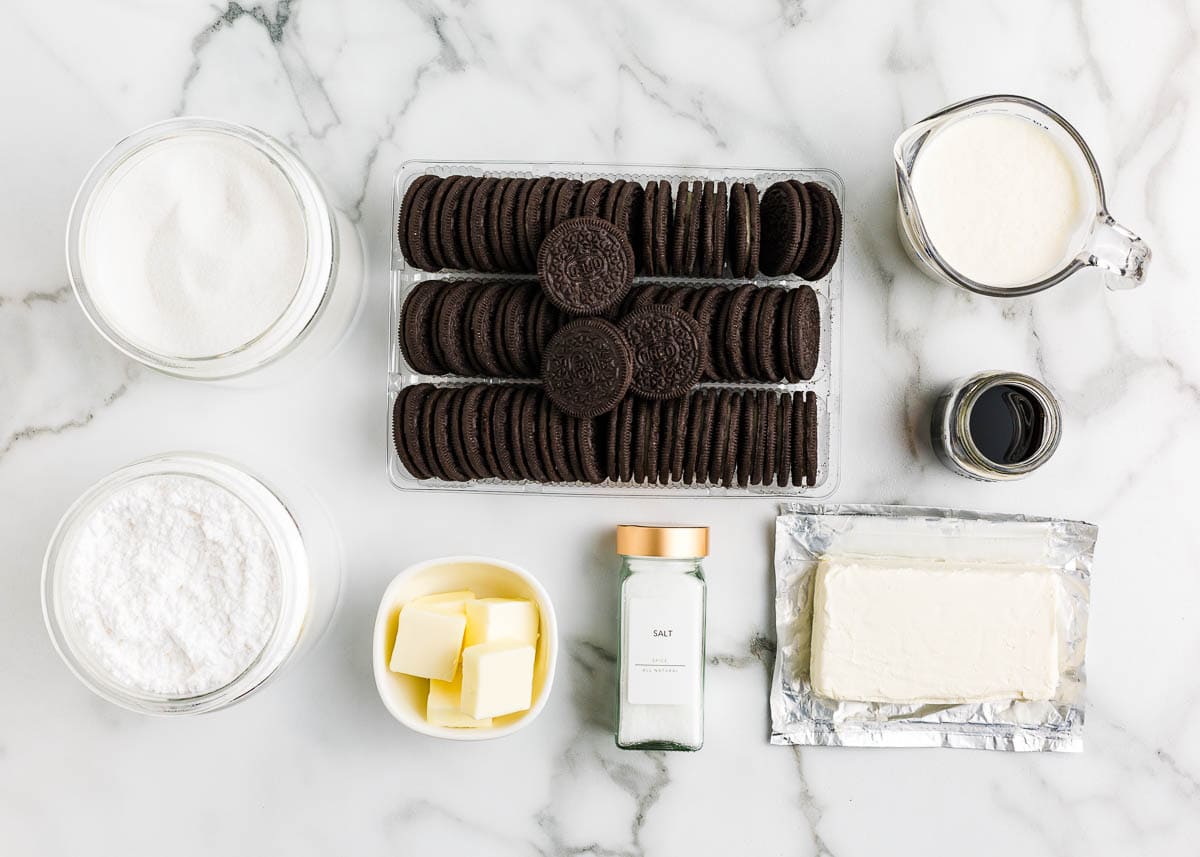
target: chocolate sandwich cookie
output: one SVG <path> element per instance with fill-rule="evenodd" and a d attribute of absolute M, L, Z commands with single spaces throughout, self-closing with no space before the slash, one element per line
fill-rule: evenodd
<path fill-rule="evenodd" d="M 728 189 L 725 181 L 718 181 L 716 185 L 713 227 L 713 267 L 710 277 L 724 277 L 726 272 L 726 247 L 728 232 Z"/>
<path fill-rule="evenodd" d="M 426 214 L 432 194 L 442 182 L 440 178 L 430 175 L 423 175 L 415 178 L 406 191 L 401 207 L 400 220 L 398 227 L 398 236 L 402 253 L 407 262 L 415 267 L 425 270 L 435 270 L 427 249 L 425 232 Z"/>
<path fill-rule="evenodd" d="M 691 485 L 696 482 L 700 471 L 702 449 L 706 437 L 710 436 L 712 409 L 710 405 L 712 398 L 711 391 L 698 391 L 690 396 L 690 407 L 692 416 L 689 420 L 685 442 L 685 455 L 682 480 L 685 485 Z M 699 476 L 699 482 L 703 483 L 703 478 Z"/>
<path fill-rule="evenodd" d="M 632 388 L 635 393 L 651 399 L 665 399 L 686 395 L 702 376 L 706 363 L 707 345 L 702 328 L 687 312 L 668 306 L 654 306 L 638 310 L 622 319 L 621 328 L 629 345 L 633 360 Z"/>
<path fill-rule="evenodd" d="M 761 444 L 763 452 L 763 467 L 761 481 L 757 484 L 768 485 L 774 483 L 777 461 L 778 431 L 778 409 L 777 395 L 773 392 L 767 392 L 763 394 L 764 400 L 763 405 L 765 417 L 765 427 Z"/>
<path fill-rule="evenodd" d="M 423 397 L 428 394 L 429 385 L 415 385 L 402 388 L 393 403 L 392 414 L 392 440 L 395 451 L 405 469 L 414 479 L 428 479 L 429 473 L 423 459 L 413 454 L 419 426 L 409 420 L 416 420 L 420 412 L 411 401 L 418 396 Z"/>
<path fill-rule="evenodd" d="M 575 419 L 578 458 L 584 481 L 591 484 L 598 484 L 604 481 L 604 475 L 601 463 L 599 441 L 596 435 L 597 422 L 592 419 Z"/>
<path fill-rule="evenodd" d="M 816 394 L 810 390 L 804 393 L 803 419 L 806 439 L 804 475 L 806 486 L 815 487 L 817 483 L 819 460 L 818 403 Z"/>
<path fill-rule="evenodd" d="M 714 256 L 715 247 L 714 232 L 716 216 L 714 211 L 715 203 L 715 183 L 710 180 L 702 182 L 701 191 L 699 233 L 697 247 L 697 260 L 693 275 L 707 277 L 716 276 L 712 273 L 716 266 Z"/>
<path fill-rule="evenodd" d="M 781 487 L 786 487 L 790 481 L 792 466 L 792 437 L 796 427 L 793 420 L 792 396 L 791 392 L 783 392 L 778 398 L 777 405 L 776 442 L 776 457 L 774 473 L 776 484 Z"/>
<path fill-rule="evenodd" d="M 479 284 L 467 281 L 459 281 L 454 283 L 447 284 L 444 299 L 438 304 L 437 315 L 433 320 L 435 334 L 445 366 L 453 374 L 468 376 L 473 374 L 466 350 L 466 340 L 463 333 L 465 327 L 463 321 L 467 300 Z"/>
<path fill-rule="evenodd" d="M 797 261 L 796 256 L 804 235 L 805 226 L 799 194 L 789 181 L 780 181 L 772 185 L 763 195 L 759 208 L 761 223 L 761 247 L 759 265 L 761 272 L 769 276 L 776 276 L 792 273 Z"/>
<path fill-rule="evenodd" d="M 538 435 L 538 412 L 541 395 L 535 388 L 529 387 L 524 390 L 522 395 L 519 425 L 520 431 L 520 452 L 524 459 L 529 479 L 541 483 L 549 481 L 548 475 L 543 466 L 542 455 L 542 442 Z"/>
<path fill-rule="evenodd" d="M 617 446 L 617 457 L 616 466 L 619 480 L 627 482 L 633 480 L 633 452 L 635 425 L 634 405 L 635 401 L 632 397 L 625 397 L 618 406 L 617 410 L 619 417 L 619 434 Z"/>
<path fill-rule="evenodd" d="M 804 394 L 797 392 L 792 396 L 792 447 L 791 478 L 793 487 L 802 487 L 805 483 L 805 467 L 808 441 L 805 415 Z"/>
<path fill-rule="evenodd" d="M 465 270 L 468 266 L 462 248 L 462 239 L 457 230 L 458 217 L 465 191 L 472 181 L 469 177 L 456 176 L 445 180 L 449 186 L 443 199 L 437 221 L 438 237 L 441 253 L 446 267 L 457 270 Z"/>
<path fill-rule="evenodd" d="M 542 206 L 542 222 L 541 235 L 546 235 L 556 224 L 556 212 L 558 201 L 558 197 L 562 190 L 568 183 L 568 179 L 562 178 L 555 178 L 547 190 Z"/>
<path fill-rule="evenodd" d="M 400 348 L 406 361 L 416 372 L 423 374 L 442 374 L 445 367 L 437 361 L 430 348 L 430 322 L 431 312 L 438 290 L 446 286 L 439 281 L 427 280 L 419 283 L 410 291 L 402 304 L 398 332 Z"/>
<path fill-rule="evenodd" d="M 457 459 L 450 435 L 451 414 L 451 406 L 455 404 L 454 388 L 439 388 L 431 401 L 432 417 L 431 423 L 433 452 L 437 462 L 439 474 L 444 480 L 460 482 L 468 480 L 468 476 Z"/>
<path fill-rule="evenodd" d="M 670 470 L 674 439 L 675 423 L 679 402 L 686 401 L 686 397 L 663 401 L 660 412 L 659 425 L 659 440 L 655 468 L 656 480 L 657 484 L 667 484 L 670 480 Z"/>
<path fill-rule="evenodd" d="M 493 256 L 487 240 L 487 230 L 492 196 L 500 182 L 497 178 L 485 177 L 476 186 L 472 196 L 469 217 L 469 231 L 464 240 L 469 244 L 475 262 L 476 270 L 487 273 L 494 273 L 500 270 L 498 260 Z"/>
<path fill-rule="evenodd" d="M 460 451 L 468 473 L 475 479 L 486 479 L 492 475 L 487 465 L 482 449 L 480 434 L 480 408 L 487 386 L 480 384 L 474 384 L 460 389 L 459 429 Z"/>
<path fill-rule="evenodd" d="M 783 378 L 783 370 L 779 361 L 780 354 L 777 344 L 778 318 L 780 305 L 783 299 L 783 290 L 773 287 L 765 287 L 760 290 L 760 300 L 758 304 L 757 324 L 752 335 L 752 344 L 754 355 L 754 366 L 757 378 L 775 383 L 780 382 Z"/>
<path fill-rule="evenodd" d="M 685 256 L 685 248 L 690 227 L 693 196 L 687 182 L 680 182 L 677 187 L 675 200 L 674 213 L 669 241 L 669 260 L 667 274 L 680 275 L 684 274 Z"/>
<path fill-rule="evenodd" d="M 492 446 L 497 462 L 497 477 L 507 481 L 514 481 L 520 478 L 514 458 L 510 427 L 515 413 L 514 398 L 519 389 L 515 386 L 506 385 L 499 387 L 491 403 L 489 426 L 491 431 Z"/>
<path fill-rule="evenodd" d="M 566 422 L 569 418 L 562 411 L 555 407 L 546 396 L 540 396 L 546 415 L 546 448 L 549 454 L 554 476 L 559 483 L 575 483 L 575 474 L 571 472 L 571 467 L 566 456 Z"/>
<path fill-rule="evenodd" d="M 614 204 L 611 221 L 618 229 L 624 232 L 635 251 L 635 269 L 642 266 L 638 251 L 640 247 L 641 231 L 643 189 L 640 183 L 633 181 L 626 181 L 617 194 Z"/>
<path fill-rule="evenodd" d="M 656 249 L 655 217 L 658 183 L 651 180 L 648 184 L 642 197 L 643 210 L 640 225 L 640 232 L 637 256 L 637 273 L 641 275 L 652 276 L 654 272 L 654 257 Z"/>
<path fill-rule="evenodd" d="M 810 182 L 806 185 L 814 199 L 819 200 L 817 211 L 813 244 L 805 259 L 801 263 L 797 272 L 805 279 L 815 281 L 824 278 L 832 269 L 839 254 L 842 235 L 843 217 L 835 196 L 829 188 L 817 182 Z"/>
<path fill-rule="evenodd" d="M 690 190 L 690 202 L 683 254 L 682 265 L 675 273 L 682 276 L 700 276 L 698 261 L 703 222 L 705 217 L 704 201 L 702 191 L 702 182 L 694 181 Z"/>
<path fill-rule="evenodd" d="M 648 477 L 646 454 L 647 441 L 650 428 L 650 414 L 653 403 L 647 400 L 635 399 L 633 403 L 634 424 L 632 457 L 633 463 L 633 481 L 638 484 L 644 484 Z"/>
<path fill-rule="evenodd" d="M 748 183 L 743 187 L 747 202 L 748 220 L 748 255 L 746 265 L 746 277 L 751 278 L 757 276 L 761 266 L 762 230 L 761 223 L 759 191 L 754 183 Z"/>
<path fill-rule="evenodd" d="M 768 441 L 770 434 L 770 428 L 768 424 L 768 415 L 774 412 L 769 409 L 773 406 L 772 394 L 765 391 L 754 391 L 753 396 L 753 408 L 755 412 L 754 438 L 751 447 L 751 456 L 749 476 L 749 484 L 757 486 L 763 483 L 764 468 Z"/>
<path fill-rule="evenodd" d="M 504 200 L 504 194 L 515 179 L 497 179 L 492 188 L 491 196 L 487 198 L 487 209 L 485 213 L 484 230 L 484 240 L 487 246 L 487 253 L 497 271 L 512 271 L 504 254 L 504 248 L 500 236 L 500 225 Z"/>
<path fill-rule="evenodd" d="M 742 427 L 745 394 L 740 392 L 731 392 L 730 404 L 728 435 L 725 454 L 720 475 L 720 484 L 726 487 L 733 487 L 737 480 L 737 469 L 740 456 L 740 449 L 743 442 L 741 431 Z"/>
<path fill-rule="evenodd" d="M 474 254 L 473 244 L 470 240 L 471 230 L 471 217 L 475 202 L 475 196 L 484 181 L 479 177 L 470 177 L 465 182 L 454 215 L 454 228 L 459 251 L 462 257 L 465 270 L 481 270 Z"/>
<path fill-rule="evenodd" d="M 480 454 L 483 460 L 485 470 L 490 478 L 500 478 L 500 468 L 494 442 L 493 424 L 495 401 L 503 387 L 492 385 L 488 385 L 483 388 L 478 407 L 478 441 Z"/>
<path fill-rule="evenodd" d="M 564 186 L 560 189 L 555 201 L 554 212 L 554 220 L 552 228 L 574 216 L 575 207 L 583 186 L 582 182 L 574 179 L 569 179 Z"/>
<path fill-rule="evenodd" d="M 671 433 L 671 447 L 668 468 L 668 480 L 675 483 L 682 479 L 684 470 L 690 421 L 693 396 L 685 396 L 675 401 L 676 406 L 673 416 L 674 421 Z"/>
<path fill-rule="evenodd" d="M 466 447 L 463 435 L 463 421 L 462 412 L 465 390 L 469 388 L 455 387 L 449 389 L 449 394 L 447 398 L 446 429 L 450 454 L 458 468 L 462 471 L 467 481 L 477 478 L 477 475 L 470 466 L 466 454 Z"/>
<path fill-rule="evenodd" d="M 580 418 L 593 418 L 611 411 L 625 395 L 632 381 L 633 365 L 629 344 L 620 329 L 604 319 L 588 318 L 574 321 L 562 327 L 549 342 L 543 362 L 542 373 L 546 394 L 564 412 Z"/>
<path fill-rule="evenodd" d="M 461 176 L 452 176 L 442 179 L 438 182 L 430 197 L 424 216 L 424 235 L 425 247 L 435 270 L 439 270 L 450 266 L 442 251 L 442 243 L 440 237 L 440 225 L 443 209 L 443 204 L 448 192 Z"/>
<path fill-rule="evenodd" d="M 792 267 L 793 272 L 797 272 L 810 244 L 810 239 L 813 232 L 814 218 L 814 201 L 806 184 L 791 178 L 789 182 L 797 194 L 800 204 L 802 226 L 800 243 L 794 257 Z"/>
<path fill-rule="evenodd" d="M 747 380 L 761 380 L 762 376 L 758 366 L 757 349 L 757 344 L 759 336 L 759 317 L 761 304 L 768 288 L 754 288 L 747 303 L 743 318 L 743 328 L 741 340 L 742 350 L 742 357 L 747 373 Z"/>
<path fill-rule="evenodd" d="M 472 307 L 469 318 L 470 342 L 470 351 L 474 363 L 485 376 L 502 377 L 507 374 L 499 359 L 499 340 L 494 337 L 494 324 L 500 298 L 507 294 L 508 284 L 499 283 L 486 285 L 481 289 Z"/>
<path fill-rule="evenodd" d="M 431 477 L 448 481 L 448 477 L 442 469 L 435 452 L 433 440 L 433 415 L 437 397 L 441 391 L 433 386 L 421 402 L 416 418 L 418 425 L 418 431 L 415 437 L 408 438 L 407 442 L 411 450 L 418 452 L 425 462 Z"/>
<path fill-rule="evenodd" d="M 524 229 L 524 237 L 528 254 L 536 261 L 544 235 L 543 228 L 543 207 L 547 192 L 554 181 L 547 177 L 543 177 L 533 180 L 525 206 L 523 215 Z"/>
<path fill-rule="evenodd" d="M 729 380 L 746 380 L 750 378 L 745 359 L 744 336 L 747 308 L 755 289 L 753 285 L 747 284 L 736 288 L 728 295 L 726 310 L 723 316 L 722 340 L 724 344 L 724 352 Z"/>
<path fill-rule="evenodd" d="M 672 220 L 673 208 L 670 182 L 659 179 L 655 196 L 653 233 L 654 245 L 654 254 L 652 262 L 652 275 L 664 276 L 669 273 L 670 248 L 669 241 L 672 234 Z"/>
<path fill-rule="evenodd" d="M 600 315 L 618 306 L 632 285 L 634 272 L 634 255 L 626 235 L 610 223 L 595 217 L 582 217 L 569 220 L 555 227 L 543 243 L 538 255 L 538 279 L 549 300 L 566 313 L 576 315 Z"/>
<path fill-rule="evenodd" d="M 621 415 L 622 411 L 620 403 L 603 419 L 607 420 L 605 436 L 605 447 L 603 464 L 606 476 L 610 481 L 617 481 L 619 477 L 617 462 L 618 447 L 620 440 Z"/>
<path fill-rule="evenodd" d="M 496 197 L 495 220 L 489 233 L 494 241 L 496 251 L 502 262 L 502 266 L 505 271 L 514 273 L 524 271 L 524 265 L 516 245 L 516 231 L 515 227 L 516 203 L 519 192 L 521 180 L 514 178 L 502 179 L 502 189 Z"/>
<path fill-rule="evenodd" d="M 731 414 L 733 391 L 726 389 L 718 391 L 713 426 L 713 435 L 707 471 L 707 481 L 711 484 L 720 484 L 725 461 L 730 433 Z"/>
<path fill-rule="evenodd" d="M 585 183 L 578 198 L 575 212 L 575 216 L 600 217 L 603 200 L 608 188 L 611 183 L 606 179 L 594 179 Z"/>
<path fill-rule="evenodd" d="M 616 225 L 616 205 L 618 197 L 623 190 L 629 183 L 626 179 L 617 179 L 610 184 L 606 189 L 601 203 L 599 215 L 601 218 Z"/>
<path fill-rule="evenodd" d="M 789 320 L 790 354 L 792 362 L 789 380 L 808 380 L 812 378 L 818 362 L 820 342 L 820 318 L 818 301 L 814 290 L 806 285 L 795 288 L 795 297 L 791 307 L 792 312 Z"/>
<path fill-rule="evenodd" d="M 737 278 L 746 278 L 754 276 L 748 269 L 750 242 L 749 231 L 750 227 L 748 198 L 745 191 L 745 185 L 741 182 L 735 182 L 731 187 L 729 193 L 729 217 L 726 250 L 732 275 Z"/>

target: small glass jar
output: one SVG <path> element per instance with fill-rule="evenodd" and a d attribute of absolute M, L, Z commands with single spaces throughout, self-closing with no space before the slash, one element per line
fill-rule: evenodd
<path fill-rule="evenodd" d="M 617 551 L 622 557 L 620 585 L 619 693 L 616 744 L 623 749 L 696 751 L 702 747 L 704 731 L 704 695 L 706 586 L 701 561 L 708 553 L 708 527 L 696 526 L 650 526 L 620 525 L 617 531 Z"/>
<path fill-rule="evenodd" d="M 1022 478 L 1043 465 L 1053 454 L 1061 441 L 1062 424 L 1059 406 L 1050 390 L 1038 380 L 1024 374 L 1009 372 L 982 372 L 956 382 L 937 399 L 931 415 L 931 442 L 936 455 L 951 470 L 961 475 L 981 481 L 1006 481 Z M 1020 398 L 1020 406 L 1029 412 L 1020 455 L 987 455 L 985 440 L 997 441 L 986 436 L 994 428 L 983 411 L 991 396 L 995 396 L 1003 389 Z M 1014 412 L 1007 418 L 1015 420 L 1019 417 Z M 1001 426 L 1000 431 L 1007 431 L 1009 427 Z"/>
<path fill-rule="evenodd" d="M 208 118 L 186 117 L 155 123 L 121 140 L 94 165 L 77 193 L 70 212 L 66 240 L 67 265 L 73 290 L 87 318 L 104 338 L 129 357 L 166 374 L 195 380 L 224 381 L 247 379 L 255 386 L 296 376 L 338 346 L 360 310 L 364 294 L 364 249 L 358 231 L 348 217 L 330 204 L 316 177 L 292 150 L 274 138 L 247 126 Z M 306 250 L 302 274 L 294 295 L 282 313 L 264 330 L 248 342 L 223 353 L 196 357 L 161 353 L 141 346 L 109 320 L 88 289 L 88 229 L 94 212 L 107 199 L 107 191 L 136 165 L 140 156 L 156 145 L 179 138 L 221 135 L 249 145 L 279 171 L 296 196 L 305 233 Z"/>
<path fill-rule="evenodd" d="M 42 580 L 43 616 L 54 646 L 70 670 L 89 689 L 107 701 L 139 713 L 157 715 L 199 714 L 226 708 L 257 691 L 278 675 L 282 668 L 315 644 L 328 626 L 340 594 L 341 566 L 340 545 L 330 519 L 316 497 L 295 485 L 287 503 L 270 486 L 232 462 L 201 452 L 164 453 L 123 467 L 96 483 L 72 504 L 58 524 L 45 555 Z M 67 570 L 74 548 L 92 513 L 113 494 L 140 480 L 164 476 L 189 477 L 210 481 L 243 502 L 263 525 L 279 562 L 279 614 L 262 650 L 237 677 L 223 686 L 190 697 L 153 694 L 117 681 L 83 642 L 66 602 Z"/>

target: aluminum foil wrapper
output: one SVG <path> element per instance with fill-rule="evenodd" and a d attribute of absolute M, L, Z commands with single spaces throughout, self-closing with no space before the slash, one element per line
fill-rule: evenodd
<path fill-rule="evenodd" d="M 1084 522 L 928 508 L 875 505 L 815 505 L 786 504 L 777 519 L 775 557 L 777 653 L 771 692 L 772 744 L 874 747 L 945 747 L 1021 751 L 1081 752 L 1086 687 L 1084 665 L 1088 618 L 1090 575 L 1098 527 Z M 1059 612 L 1060 678 L 1055 699 L 1048 701 L 998 701 L 962 704 L 896 704 L 835 701 L 814 695 L 809 679 L 812 620 L 812 585 L 818 558 L 827 554 L 977 562 L 1006 562 L 1052 567 L 1062 585 Z"/>

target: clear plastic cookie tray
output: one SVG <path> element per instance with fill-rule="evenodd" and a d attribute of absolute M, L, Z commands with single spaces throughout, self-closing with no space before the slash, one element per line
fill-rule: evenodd
<path fill-rule="evenodd" d="M 846 240 L 829 275 L 811 284 L 795 276 L 767 277 L 761 274 L 752 280 L 728 278 L 637 277 L 634 286 L 655 283 L 695 286 L 735 286 L 750 283 L 791 288 L 807 284 L 815 290 L 820 310 L 821 338 L 818 364 L 811 380 L 799 383 L 701 382 L 695 389 L 720 388 L 801 392 L 814 391 L 818 398 L 818 467 L 815 485 L 729 487 L 678 483 L 659 485 L 606 481 L 602 483 L 543 483 L 477 479 L 460 482 L 416 478 L 405 469 L 392 441 L 392 408 L 402 388 L 424 382 L 444 387 L 468 384 L 500 384 L 537 385 L 537 380 L 421 375 L 405 362 L 398 336 L 401 309 L 408 293 L 422 280 L 535 281 L 533 274 L 489 274 L 452 270 L 431 273 L 411 267 L 403 257 L 396 229 L 405 192 L 412 181 L 422 174 L 529 178 L 543 176 L 570 178 L 585 181 L 596 178 L 635 180 L 642 182 L 665 179 L 675 188 L 682 181 L 755 182 L 760 194 L 779 180 L 819 181 L 832 190 L 845 213 L 844 182 L 836 172 L 826 169 L 785 170 L 548 162 L 447 162 L 414 160 L 403 163 L 394 179 L 390 275 L 390 338 L 386 409 L 387 473 L 394 486 L 405 489 L 530 494 L 616 496 L 804 497 L 814 499 L 829 497 L 839 484 L 841 461 L 841 349 L 842 277 Z"/>

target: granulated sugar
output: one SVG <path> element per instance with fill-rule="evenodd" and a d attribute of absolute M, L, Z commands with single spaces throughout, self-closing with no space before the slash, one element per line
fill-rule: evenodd
<path fill-rule="evenodd" d="M 224 133 L 193 132 L 156 142 L 130 157 L 111 177 L 91 205 L 84 225 L 81 259 L 89 293 L 106 320 L 130 341 L 154 353 L 186 358 L 215 357 L 245 345 L 265 332 L 283 313 L 299 289 L 306 261 L 307 239 L 300 200 L 283 172 L 251 144 Z"/>
<path fill-rule="evenodd" d="M 198 476 L 162 475 L 139 479 L 119 489 L 100 504 L 83 523 L 66 563 L 65 607 L 76 628 L 81 647 L 118 685 L 162 696 L 193 696 L 220 688 L 241 674 L 263 649 L 280 613 L 281 581 L 279 558 L 266 528 L 248 505 L 228 490 Z"/>

